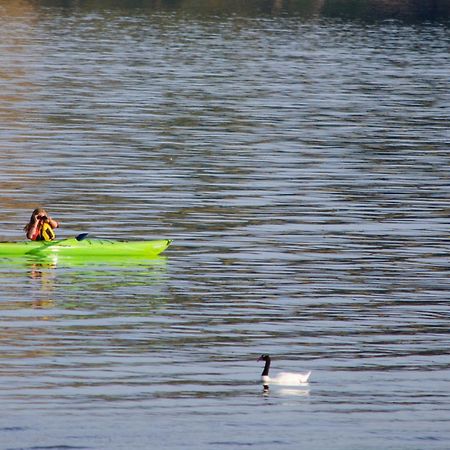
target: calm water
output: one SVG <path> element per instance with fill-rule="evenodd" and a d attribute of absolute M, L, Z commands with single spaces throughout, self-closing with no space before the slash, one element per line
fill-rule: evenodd
<path fill-rule="evenodd" d="M 174 12 L 38 9 L 13 1 L 0 17 L 0 108 L 1 240 L 23 240 L 22 228 L 35 206 L 42 205 L 61 222 L 60 237 L 85 232 L 102 237 L 140 239 L 166 237 L 175 241 L 164 257 L 154 261 L 64 264 L 0 259 L 0 349 L 0 449 L 204 449 L 239 448 L 336 450 L 409 449 L 447 449 L 450 440 L 449 271 L 449 31 L 441 23 L 403 24 L 396 22 L 367 23 L 303 17 L 194 17 Z M 293 389 L 274 388 L 265 396 L 258 381 L 262 366 L 255 361 L 263 351 L 273 356 L 272 370 L 313 371 L 309 386 Z"/>

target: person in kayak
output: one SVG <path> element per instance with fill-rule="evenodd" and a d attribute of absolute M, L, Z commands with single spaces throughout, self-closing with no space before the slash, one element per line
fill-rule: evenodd
<path fill-rule="evenodd" d="M 24 228 L 27 238 L 34 241 L 44 240 L 45 241 L 50 241 L 55 238 L 55 234 L 53 230 L 59 226 L 58 222 L 51 218 L 43 208 L 38 208 L 33 211 L 29 222 Z"/>

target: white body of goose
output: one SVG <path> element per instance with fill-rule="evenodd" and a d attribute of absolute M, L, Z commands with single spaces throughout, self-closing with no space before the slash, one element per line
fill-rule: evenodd
<path fill-rule="evenodd" d="M 270 356 L 266 354 L 262 354 L 258 360 L 259 361 L 265 361 L 265 365 L 261 377 L 261 381 L 266 388 L 270 384 L 274 384 L 286 386 L 295 386 L 307 384 L 312 371 L 301 373 L 281 372 L 274 377 L 269 377 L 269 372 L 271 361 Z"/>

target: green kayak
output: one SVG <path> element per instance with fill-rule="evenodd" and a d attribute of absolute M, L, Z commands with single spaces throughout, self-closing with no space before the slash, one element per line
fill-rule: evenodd
<path fill-rule="evenodd" d="M 70 238 L 68 239 L 56 240 L 51 242 L 39 241 L 11 242 L 0 242 L 0 257 L 15 257 L 26 256 L 43 257 L 53 255 L 58 255 L 74 257 L 132 257 L 149 258 L 157 256 L 167 248 L 172 241 L 167 239 L 163 240 L 135 241 L 120 241 L 100 239 L 85 239 Z"/>

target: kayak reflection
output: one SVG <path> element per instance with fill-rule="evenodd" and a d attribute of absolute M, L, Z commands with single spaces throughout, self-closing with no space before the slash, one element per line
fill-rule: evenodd
<path fill-rule="evenodd" d="M 65 298 L 72 293 L 74 303 L 82 302 L 90 292 L 103 292 L 110 296 L 139 294 L 143 292 L 154 294 L 154 287 L 163 283 L 166 275 L 167 258 L 163 256 L 150 259 L 133 258 L 129 259 L 114 257 L 97 258 L 93 259 L 52 254 L 45 257 L 20 259 L 14 258 L 0 258 L 0 268 L 12 268 L 23 273 L 29 281 L 28 286 L 30 290 L 29 298 L 33 308 L 51 308 L 58 304 L 58 299 L 63 290 Z"/>

